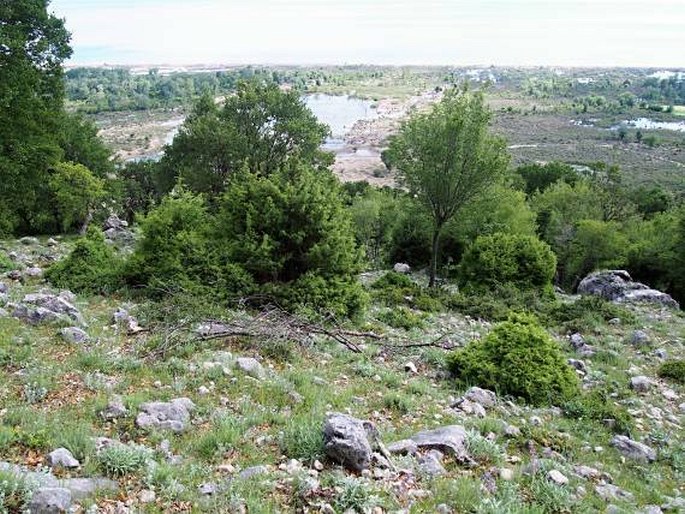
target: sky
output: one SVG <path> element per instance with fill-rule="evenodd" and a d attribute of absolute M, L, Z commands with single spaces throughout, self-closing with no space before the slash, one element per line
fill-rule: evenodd
<path fill-rule="evenodd" d="M 685 0 L 154 0 L 53 0 L 48 9 L 65 20 L 72 35 L 73 56 L 70 64 L 396 64 L 604 66 L 645 66 L 663 68 L 685 68 Z"/>

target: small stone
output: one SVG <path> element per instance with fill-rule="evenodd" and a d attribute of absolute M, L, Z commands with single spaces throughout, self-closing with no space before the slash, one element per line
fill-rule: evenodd
<path fill-rule="evenodd" d="M 262 366 L 256 359 L 247 357 L 241 357 L 237 359 L 236 358 L 235 367 L 247 375 L 260 380 L 266 377 L 266 373 Z"/>
<path fill-rule="evenodd" d="M 253 466 L 245 469 L 239 473 L 239 478 L 246 480 L 259 475 L 267 474 L 269 471 L 268 467 L 263 465 L 258 466 Z"/>
<path fill-rule="evenodd" d="M 230 474 L 234 474 L 236 470 L 234 466 L 232 464 L 228 463 L 226 464 L 222 464 L 218 466 L 217 467 L 217 471 L 221 473 Z"/>
<path fill-rule="evenodd" d="M 649 345 L 650 339 L 648 335 L 645 331 L 641 330 L 637 330 L 632 333 L 630 340 L 631 344 L 638 347 L 645 346 Z"/>
<path fill-rule="evenodd" d="M 202 484 L 198 486 L 198 490 L 199 494 L 205 496 L 209 496 L 213 495 L 217 493 L 219 488 L 218 488 L 217 484 L 208 482 Z"/>
<path fill-rule="evenodd" d="M 128 414 L 128 411 L 120 397 L 114 397 L 108 404 L 105 409 L 100 412 L 100 415 L 106 420 L 111 420 L 119 418 L 124 417 Z"/>
<path fill-rule="evenodd" d="M 316 460 L 315 460 L 313 464 L 313 468 L 318 471 L 323 471 L 324 467 L 324 466 L 318 459 Z"/>
<path fill-rule="evenodd" d="M 520 436 L 521 432 L 519 428 L 513 425 L 506 425 L 504 429 L 504 433 L 507 437 L 511 437 L 512 438 Z"/>
<path fill-rule="evenodd" d="M 472 387 L 464 394 L 464 398 L 472 402 L 478 403 L 485 408 L 491 408 L 495 406 L 497 401 L 497 397 L 495 393 L 489 390 L 476 387 Z"/>
<path fill-rule="evenodd" d="M 530 424 L 534 426 L 542 426 L 543 422 L 541 418 L 537 416 L 532 416 L 529 421 L 530 421 Z"/>
<path fill-rule="evenodd" d="M 52 468 L 60 467 L 69 469 L 72 468 L 78 468 L 80 465 L 79 461 L 75 458 L 69 450 L 65 448 L 59 448 L 48 454 L 47 459 L 48 465 Z"/>
<path fill-rule="evenodd" d="M 405 362 L 404 369 L 405 371 L 413 374 L 417 374 L 418 372 L 416 365 L 412 362 L 410 361 L 406 363 Z"/>
<path fill-rule="evenodd" d="M 60 330 L 60 335 L 66 342 L 74 344 L 80 344 L 88 342 L 89 338 L 88 334 L 83 330 L 77 327 L 68 327 Z"/>
<path fill-rule="evenodd" d="M 145 504 L 154 503 L 156 499 L 156 495 L 154 491 L 148 489 L 144 489 L 139 493 L 138 498 L 140 502 L 141 503 Z"/>
<path fill-rule="evenodd" d="M 50 247 L 54 247 L 58 245 L 60 243 L 53 238 L 49 238 L 46 243 L 47 246 Z"/>
<path fill-rule="evenodd" d="M 666 349 L 661 348 L 656 350 L 655 349 L 654 354 L 655 356 L 660 359 L 667 359 L 668 355 L 668 353 Z"/>
<path fill-rule="evenodd" d="M 393 267 L 393 271 L 397 273 L 403 274 L 407 274 L 411 272 L 411 266 L 405 263 L 396 263 Z"/>
<path fill-rule="evenodd" d="M 514 472 L 512 469 L 508 468 L 500 468 L 499 471 L 499 475 L 500 479 L 507 481 L 510 481 L 514 479 Z"/>
<path fill-rule="evenodd" d="M 635 376 L 630 379 L 630 385 L 631 389 L 632 389 L 638 393 L 645 393 L 649 391 L 653 385 L 651 380 L 645 376 Z"/>
<path fill-rule="evenodd" d="M 587 372 L 587 367 L 585 362 L 581 360 L 569 358 L 567 362 L 571 366 L 577 371 L 581 372 L 582 374 L 586 374 Z"/>
<path fill-rule="evenodd" d="M 436 508 L 436 513 L 439 514 L 452 514 L 454 511 L 447 504 L 441 503 L 443 504 L 439 504 Z"/>
<path fill-rule="evenodd" d="M 39 244 L 39 240 L 35 237 L 23 237 L 18 241 L 22 244 L 28 246 L 38 245 Z"/>
<path fill-rule="evenodd" d="M 210 389 L 207 387 L 203 385 L 198 388 L 198 394 L 202 396 L 205 396 L 210 394 Z"/>
<path fill-rule="evenodd" d="M 586 343 L 582 335 L 578 333 L 573 333 L 569 338 L 570 343 L 572 347 L 576 350 L 578 350 L 584 346 L 586 345 Z"/>
<path fill-rule="evenodd" d="M 559 470 L 554 469 L 547 473 L 547 478 L 554 483 L 558 485 L 566 485 L 569 483 L 569 479 L 563 474 Z"/>
<path fill-rule="evenodd" d="M 679 396 L 674 390 L 667 388 L 666 388 L 661 391 L 662 396 L 667 400 L 672 401 L 678 400 Z"/>
<path fill-rule="evenodd" d="M 617 325 L 621 324 L 621 319 L 616 317 L 614 318 L 609 319 L 607 323 L 610 325 Z"/>
<path fill-rule="evenodd" d="M 619 500 L 632 501 L 634 497 L 633 494 L 627 491 L 623 490 L 616 486 L 611 484 L 601 484 L 596 486 L 595 485 L 595 490 L 600 497 L 606 501 Z"/>

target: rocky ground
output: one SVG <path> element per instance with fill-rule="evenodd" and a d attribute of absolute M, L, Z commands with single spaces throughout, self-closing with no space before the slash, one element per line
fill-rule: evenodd
<path fill-rule="evenodd" d="M 657 377 L 657 368 L 667 359 L 684 359 L 685 316 L 669 307 L 625 305 L 631 315 L 569 335 L 552 326 L 551 330 L 589 391 L 610 387 L 609 405 L 626 413 L 630 437 L 612 431 L 612 420 L 591 419 L 557 408 L 534 409 L 481 388 L 456 389 L 445 370 L 446 348 L 458 347 L 488 332 L 490 324 L 453 312 L 423 315 L 423 327 L 405 331 L 382 323 L 388 308 L 373 306 L 362 329 L 384 336 L 360 342 L 361 354 L 321 334 L 295 342 L 222 336 L 233 323 L 263 326 L 270 320 L 244 312 L 224 312 L 220 320 L 189 326 L 186 339 L 174 339 L 173 329 L 148 323 L 149 306 L 129 304 L 119 297 L 81 297 L 51 289 L 41 278 L 43 269 L 69 251 L 70 240 L 25 239 L 0 243 L 0 253 L 8 255 L 15 267 L 0 278 L 0 503 L 8 512 L 21 512 L 23 503 L 33 512 L 250 512 L 371 512 L 493 512 L 685 512 L 685 386 Z M 127 227 L 119 227 L 108 235 L 114 240 L 128 240 Z"/>

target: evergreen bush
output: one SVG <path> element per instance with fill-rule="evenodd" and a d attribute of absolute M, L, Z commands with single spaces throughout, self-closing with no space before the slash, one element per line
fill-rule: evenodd
<path fill-rule="evenodd" d="M 533 317 L 526 315 L 512 315 L 508 321 L 498 324 L 484 339 L 471 342 L 464 349 L 454 352 L 448 359 L 449 367 L 461 387 L 473 385 L 498 391 L 499 393 L 519 397 L 534 405 L 549 405 L 569 399 L 579 392 L 578 377 L 567 363 L 559 347 Z"/>
<path fill-rule="evenodd" d="M 85 237 L 79 240 L 70 254 L 64 259 L 51 266 L 45 274 L 47 280 L 57 287 L 68 289 L 74 292 L 83 293 L 102 294 L 110 292 L 118 288 L 120 284 L 121 262 L 98 229 L 91 228 Z"/>
<path fill-rule="evenodd" d="M 460 266 L 459 276 L 461 284 L 477 288 L 490 288 L 499 284 L 513 284 L 523 289 L 550 287 L 556 268 L 556 257 L 547 244 L 532 236 L 498 233 L 488 236 L 481 236 L 467 249 Z"/>

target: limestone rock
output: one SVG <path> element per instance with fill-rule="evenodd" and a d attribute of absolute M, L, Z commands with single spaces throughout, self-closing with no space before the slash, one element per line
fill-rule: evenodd
<path fill-rule="evenodd" d="M 578 293 L 582 295 L 596 295 L 617 303 L 649 303 L 677 309 L 679 305 L 671 296 L 657 290 L 651 289 L 643 283 L 634 282 L 628 272 L 624 270 L 607 270 L 592 273 L 583 279 L 578 286 Z"/>
<path fill-rule="evenodd" d="M 454 456 L 459 460 L 463 460 L 467 457 L 466 442 L 467 434 L 464 428 L 458 425 L 450 425 L 431 430 L 422 431 L 416 434 L 411 438 L 416 444 L 419 449 L 436 449 L 444 453 L 448 453 Z"/>
<path fill-rule="evenodd" d="M 190 413 L 194 410 L 195 406 L 191 400 L 187 398 L 179 398 L 166 402 L 151 402 L 143 404 L 139 407 L 141 411 L 136 418 L 136 425 L 141 428 L 155 428 L 163 430 L 170 430 L 177 433 L 183 432 L 186 428 L 187 424 L 190 419 Z"/>
<path fill-rule="evenodd" d="M 371 462 L 372 450 L 369 440 L 369 434 L 375 434 L 375 429 L 369 421 L 363 421 L 342 413 L 331 413 L 325 419 L 323 430 L 325 453 L 333 460 L 354 471 L 361 471 L 368 468 Z"/>
<path fill-rule="evenodd" d="M 59 514 L 68 512 L 71 506 L 72 500 L 72 494 L 68 489 L 55 487 L 46 487 L 37 490 L 33 495 L 29 504 L 29 512 L 32 514 Z"/>
<path fill-rule="evenodd" d="M 405 263 L 396 263 L 393 267 L 393 271 L 397 273 L 406 274 L 410 273 L 411 271 L 411 266 Z"/>
<path fill-rule="evenodd" d="M 645 462 L 651 462 L 656 460 L 656 451 L 650 447 L 642 443 L 633 440 L 625 436 L 617 435 L 611 441 L 612 446 L 616 447 L 618 451 L 626 457 Z"/>
<path fill-rule="evenodd" d="M 497 401 L 497 395 L 492 391 L 473 386 L 463 395 L 466 399 L 479 404 L 485 408 L 491 408 L 495 406 Z"/>
<path fill-rule="evenodd" d="M 653 384 L 649 378 L 645 376 L 635 376 L 630 379 L 630 388 L 639 393 L 647 393 L 651 388 Z"/>
<path fill-rule="evenodd" d="M 78 468 L 80 465 L 79 461 L 75 458 L 69 450 L 65 448 L 58 448 L 47 455 L 47 463 L 51 468 L 60 467 L 69 469 L 70 468 Z"/>
<path fill-rule="evenodd" d="M 569 479 L 562 473 L 555 469 L 551 470 L 547 473 L 547 478 L 552 482 L 558 485 L 566 485 L 569 483 Z"/>
<path fill-rule="evenodd" d="M 77 327 L 67 327 L 60 330 L 60 334 L 63 339 L 67 342 L 74 344 L 80 344 L 88 342 L 89 338 L 88 334 L 83 330 Z"/>
<path fill-rule="evenodd" d="M 236 368 L 249 376 L 257 379 L 261 379 L 265 378 L 266 374 L 265 370 L 262 366 L 256 359 L 247 357 L 240 357 L 236 359 L 235 366 Z"/>

